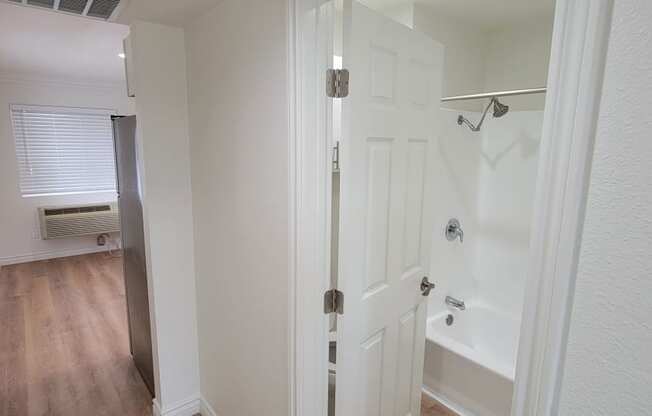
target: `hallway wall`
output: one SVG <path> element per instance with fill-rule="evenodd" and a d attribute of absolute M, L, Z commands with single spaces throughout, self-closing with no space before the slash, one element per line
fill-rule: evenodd
<path fill-rule="evenodd" d="M 199 340 L 202 396 L 218 415 L 254 415 L 287 416 L 289 412 L 289 338 L 288 334 L 289 236 L 288 108 L 287 95 L 286 0 L 226 0 L 212 10 L 186 27 L 186 44 L 188 60 L 190 131 L 193 203 L 195 234 Z"/>

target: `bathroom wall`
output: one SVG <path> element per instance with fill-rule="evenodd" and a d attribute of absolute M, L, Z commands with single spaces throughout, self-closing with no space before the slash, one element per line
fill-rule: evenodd
<path fill-rule="evenodd" d="M 475 294 L 471 295 L 476 301 L 484 303 L 520 323 L 525 286 L 534 195 L 538 168 L 539 147 L 542 131 L 543 111 L 511 111 L 501 118 L 488 118 L 477 138 L 481 144 L 477 184 L 476 226 L 475 233 L 468 235 L 468 242 L 473 245 L 472 263 Z M 509 97 L 503 102 L 511 104 Z"/>
<path fill-rule="evenodd" d="M 192 166 L 192 182 L 201 379 L 201 395 L 218 415 L 254 415 L 287 416 L 289 412 L 288 278 L 289 274 L 288 217 L 289 207 L 287 65 L 286 0 L 224 0 L 215 8 L 187 26 L 186 35 L 189 86 L 190 142 Z"/>
<path fill-rule="evenodd" d="M 471 94 L 481 92 L 543 87 L 546 83 L 552 32 L 552 9 L 548 15 L 524 21 L 516 21 L 506 25 L 497 25 L 489 21 L 482 25 L 456 16 L 446 15 L 435 6 L 429 6 L 421 3 L 405 2 L 389 7 L 382 7 L 383 3 L 376 0 L 362 0 L 362 3 L 382 14 L 405 25 L 428 35 L 445 46 L 445 58 L 443 96 Z M 543 110 L 545 98 L 543 95 L 517 97 L 511 100 L 512 109 L 525 110 Z M 470 111 L 479 111 L 483 109 L 483 102 L 479 100 L 443 103 L 442 107 Z"/>
<path fill-rule="evenodd" d="M 475 257 L 475 247 L 474 243 L 478 220 L 477 216 L 479 175 L 480 171 L 482 143 L 478 134 L 458 125 L 455 121 L 460 114 L 471 119 L 477 119 L 478 112 L 462 112 L 455 110 L 442 110 L 443 132 L 437 142 L 438 149 L 435 160 L 431 161 L 437 202 L 433 220 L 430 274 L 438 289 L 430 293 L 428 313 L 432 316 L 445 309 L 444 299 L 446 295 L 454 295 L 462 299 L 470 300 L 476 292 L 473 263 L 467 260 Z M 457 218 L 461 222 L 465 235 L 465 243 L 449 242 L 444 235 L 445 226 L 450 218 Z"/>
<path fill-rule="evenodd" d="M 613 415 L 626 416 L 649 415 L 652 408 L 652 359 L 649 354 L 652 343 L 652 257 L 652 170 L 649 165 L 652 158 L 652 112 L 652 2 L 645 0 L 619 0 L 614 3 L 613 17 L 591 175 L 566 358 L 559 414 L 565 416 Z"/>
<path fill-rule="evenodd" d="M 497 27 L 482 28 L 447 16 L 443 16 L 423 6 L 416 5 L 414 17 L 414 28 L 427 34 L 445 45 L 445 67 L 444 96 L 471 94 L 483 92 L 543 87 L 546 83 L 552 33 L 552 17 Z M 510 103 L 513 110 L 543 110 L 545 100 L 543 95 L 512 98 Z M 442 107 L 476 111 L 484 109 L 485 100 L 443 103 Z"/>
<path fill-rule="evenodd" d="M 433 164 L 437 193 L 443 197 L 438 199 L 432 242 L 432 274 L 440 285 L 434 296 L 430 298 L 429 314 L 434 315 L 445 308 L 442 298 L 449 294 L 465 300 L 469 303 L 478 302 L 492 307 L 514 319 L 520 319 L 525 279 L 525 271 L 528 253 L 530 223 L 543 116 L 543 111 L 511 111 L 500 119 L 488 118 L 481 132 L 473 132 L 465 126 L 459 126 L 456 121 L 459 114 L 476 121 L 481 115 L 477 112 L 462 112 L 448 109 L 443 111 L 444 132 L 438 141 L 439 151 Z M 459 218 L 466 236 L 464 243 L 446 241 L 443 231 L 449 218 Z"/>
<path fill-rule="evenodd" d="M 502 26 L 489 30 L 486 37 L 485 56 L 484 91 L 499 91 L 516 89 L 544 87 L 546 85 L 552 40 L 552 26 L 553 18 L 551 14 L 539 19 Z M 545 102 L 545 94 L 510 97 L 508 101 L 513 110 L 543 110 Z"/>
<path fill-rule="evenodd" d="M 454 17 L 441 15 L 432 9 L 417 3 L 414 7 L 414 29 L 424 33 L 443 44 L 445 48 L 443 96 L 450 96 L 479 93 L 485 91 L 486 61 L 488 38 L 486 31 L 479 27 L 470 24 Z M 471 111 L 482 111 L 484 103 L 480 100 L 443 103 L 442 107 Z"/>

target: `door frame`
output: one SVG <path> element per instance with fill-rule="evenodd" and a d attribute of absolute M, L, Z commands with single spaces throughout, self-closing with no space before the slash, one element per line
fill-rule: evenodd
<path fill-rule="evenodd" d="M 584 217 L 613 5 L 613 0 L 556 0 L 551 53 L 530 246 L 530 254 L 511 415 L 547 416 L 557 414 Z M 289 401 L 291 416 L 325 416 L 327 406 L 327 379 L 328 344 L 327 317 L 320 311 L 321 298 L 329 283 L 330 154 L 326 122 L 327 101 L 324 91 L 329 39 L 333 34 L 324 28 L 322 16 L 312 12 L 325 0 L 287 0 L 288 22 L 287 51 L 288 56 L 289 152 L 290 219 L 289 224 L 290 253 L 289 298 Z"/>

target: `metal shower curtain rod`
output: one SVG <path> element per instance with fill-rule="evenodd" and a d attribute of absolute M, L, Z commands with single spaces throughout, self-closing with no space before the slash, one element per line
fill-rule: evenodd
<path fill-rule="evenodd" d="M 503 91 L 483 93 L 467 95 L 444 97 L 440 100 L 443 102 L 479 99 L 485 98 L 500 97 L 519 95 L 526 95 L 533 94 L 546 93 L 547 89 L 546 87 L 537 88 L 516 90 Z"/>

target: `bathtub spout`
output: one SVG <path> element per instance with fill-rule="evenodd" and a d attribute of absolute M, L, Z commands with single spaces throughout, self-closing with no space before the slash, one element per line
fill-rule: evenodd
<path fill-rule="evenodd" d="M 465 302 L 461 300 L 451 297 L 452 296 L 448 296 L 445 298 L 445 302 L 447 305 L 462 311 L 466 309 Z"/>

